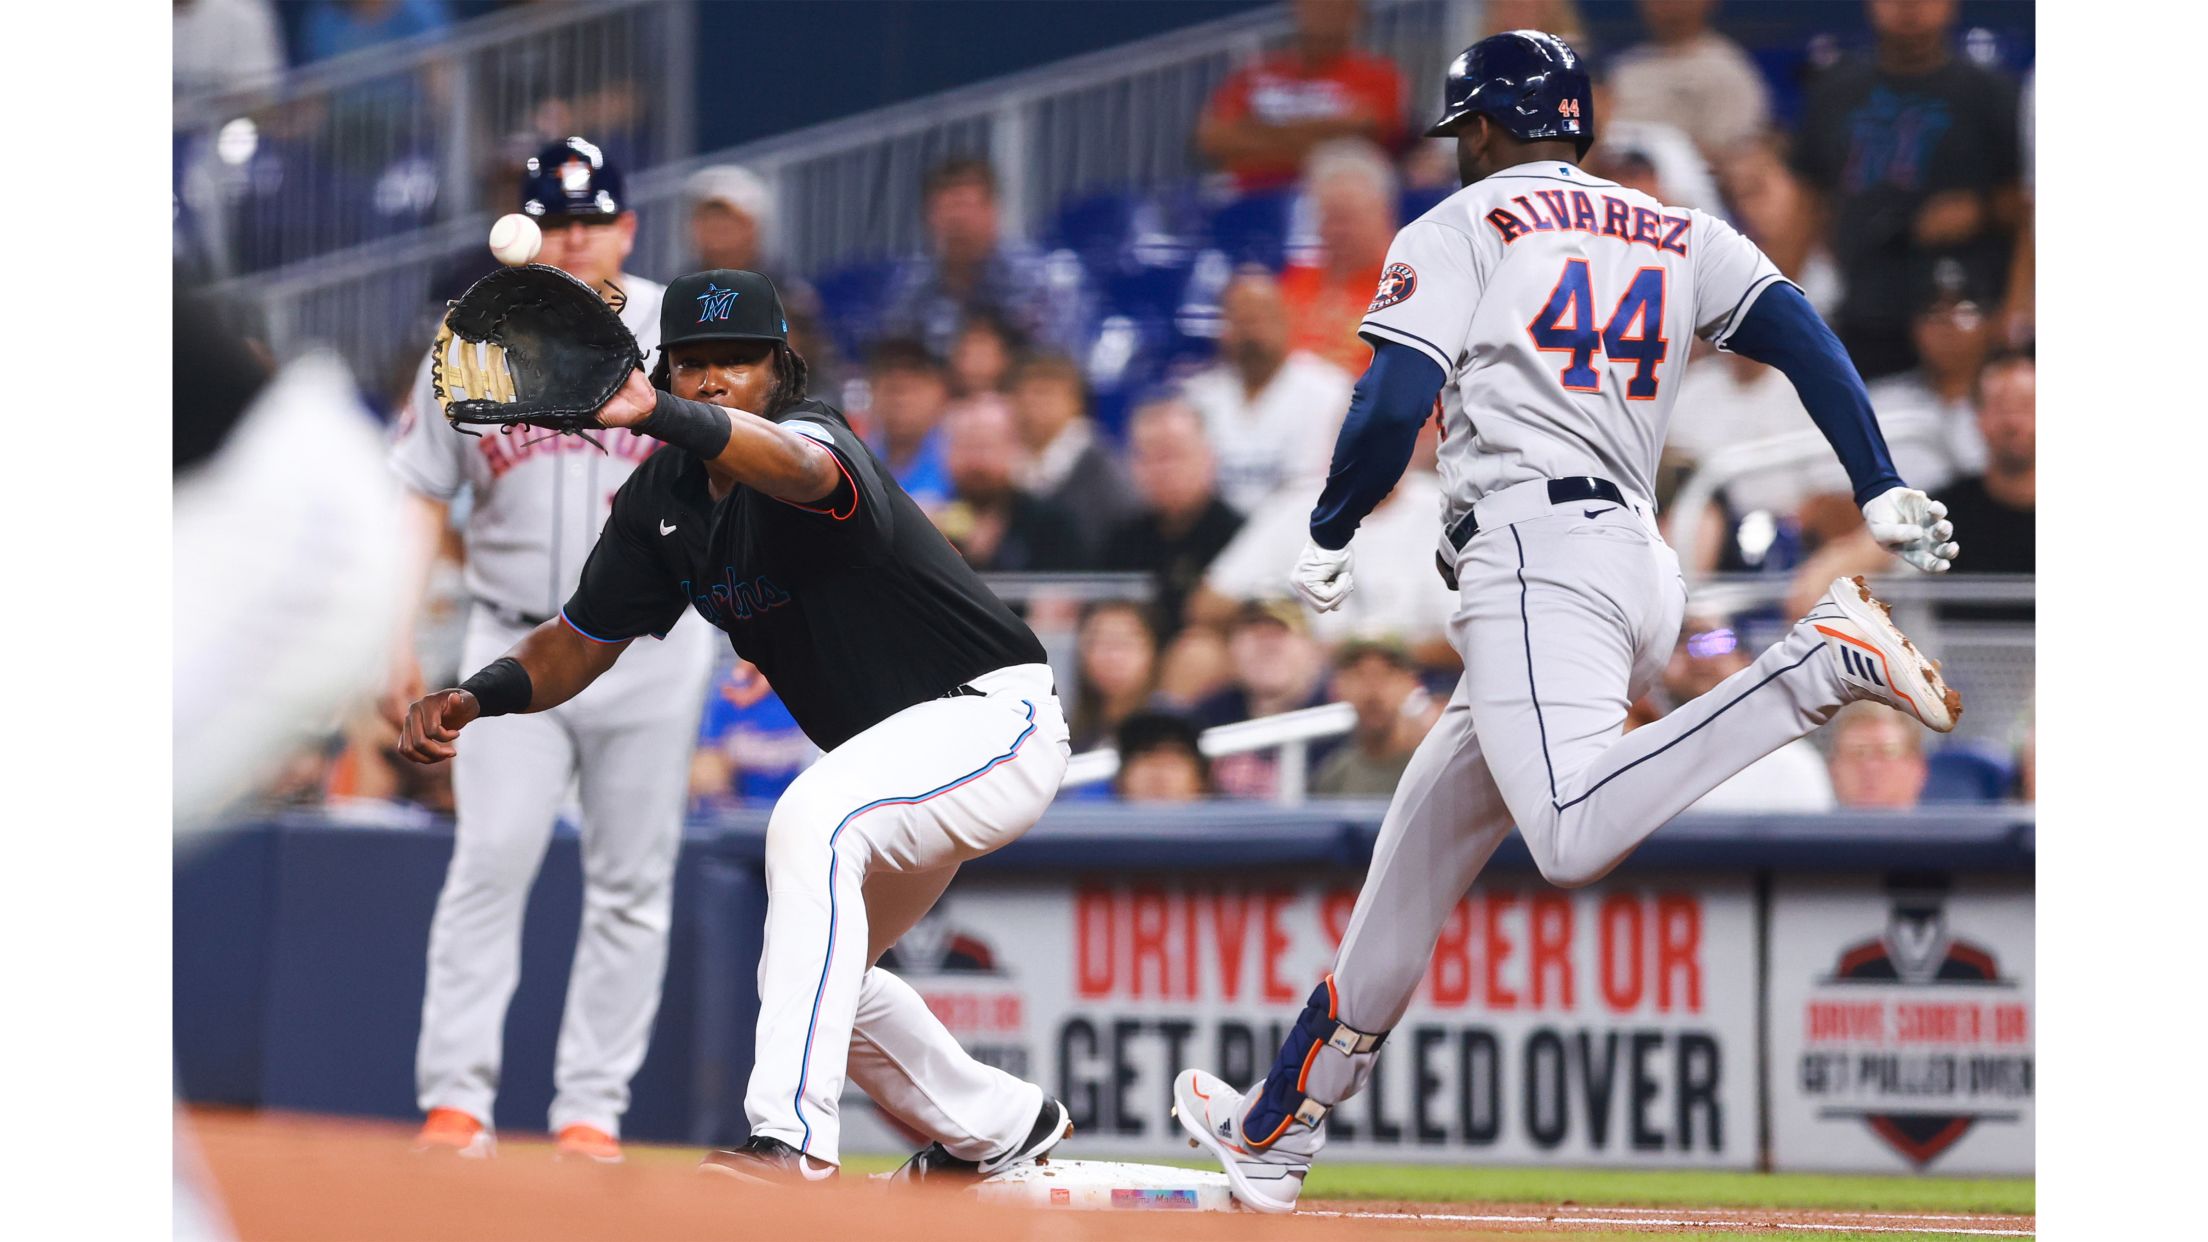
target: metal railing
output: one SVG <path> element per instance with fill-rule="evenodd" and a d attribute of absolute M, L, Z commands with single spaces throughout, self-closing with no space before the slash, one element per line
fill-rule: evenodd
<path fill-rule="evenodd" d="M 697 157 L 659 164 L 629 179 L 640 227 L 630 271 L 664 281 L 691 262 L 683 184 L 694 171 L 714 164 L 743 163 L 765 178 L 777 196 L 776 261 L 803 276 L 921 248 L 920 182 L 926 169 L 951 154 L 989 155 L 1000 176 L 1008 230 L 1035 237 L 1066 199 L 1107 189 L 1145 191 L 1192 183 L 1204 172 L 1192 142 L 1203 103 L 1233 67 L 1288 36 L 1291 19 L 1283 6 L 1213 21 L 1130 44 Z M 224 291 L 262 305 L 280 356 L 319 340 L 335 345 L 364 376 L 378 376 L 422 347 L 435 272 L 481 247 L 493 210 L 440 211 L 430 226 L 232 280 Z M 1477 0 L 1379 0 L 1369 5 L 1363 43 L 1401 65 L 1413 116 L 1439 95 L 1439 78 L 1478 16 Z M 629 0 L 620 11 L 657 9 Z M 672 133 L 660 146 L 679 150 Z"/>
<path fill-rule="evenodd" d="M 1355 726 L 1355 711 L 1348 703 L 1332 703 L 1205 729 L 1199 737 L 1199 748 L 1208 758 L 1278 749 L 1280 757 L 1274 801 L 1280 805 L 1300 805 L 1306 798 L 1309 743 L 1347 734 Z M 1121 762 L 1116 748 L 1102 748 L 1071 756 L 1062 787 L 1074 787 L 1105 782 L 1116 777 Z"/>
<path fill-rule="evenodd" d="M 472 218 L 493 202 L 503 210 L 523 159 L 542 143 L 584 132 L 629 167 L 643 167 L 689 154 L 695 106 L 690 78 L 694 7 L 688 0 L 596 0 L 592 3 L 529 6 L 305 66 L 240 88 L 178 99 L 173 118 L 180 217 L 200 264 L 217 276 L 286 269 L 439 222 Z"/>
<path fill-rule="evenodd" d="M 1938 653 L 1946 678 L 1964 694 L 1966 709 L 1958 729 L 1946 740 L 2007 753 L 2032 710 L 2036 647 L 2030 621 L 1941 621 L 1940 609 L 1961 606 L 2029 606 L 2036 597 L 2036 580 L 2030 575 L 1988 575 L 1958 578 L 1903 574 L 1879 581 L 1879 596 L 1895 608 L 1897 618 L 1926 651 Z M 1356 724 L 1350 704 L 1336 702 L 1206 729 L 1199 737 L 1199 749 L 1208 757 L 1276 750 L 1280 759 L 1273 803 L 1296 806 L 1307 799 L 1310 744 L 1346 735 Z M 1739 620 L 1779 604 L 1791 584 L 1788 578 L 1738 574 L 1707 576 L 1693 593 L 1692 610 Z M 1117 749 L 1105 747 L 1072 755 L 1063 784 L 1069 788 L 1109 782 L 1121 766 Z M 1743 642 L 1753 650 L 1775 640 L 1792 619 L 1779 617 L 1744 624 Z"/>

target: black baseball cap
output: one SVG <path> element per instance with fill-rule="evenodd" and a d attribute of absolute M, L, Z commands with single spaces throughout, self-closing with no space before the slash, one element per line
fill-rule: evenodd
<path fill-rule="evenodd" d="M 785 311 L 773 283 L 761 273 L 735 269 L 713 269 L 677 277 L 665 290 L 660 319 L 662 352 L 674 345 L 717 340 L 759 340 L 786 342 L 788 333 Z"/>

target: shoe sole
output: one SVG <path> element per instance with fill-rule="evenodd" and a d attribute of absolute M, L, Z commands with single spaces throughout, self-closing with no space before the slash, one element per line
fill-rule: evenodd
<path fill-rule="evenodd" d="M 1890 690 L 1906 705 L 1905 709 L 1934 731 L 1945 734 L 1954 730 L 1963 710 L 1961 696 L 1941 678 L 1938 664 L 1922 655 L 1907 636 L 1890 620 L 1890 607 L 1871 593 L 1863 576 L 1837 581 L 1829 595 L 1850 621 L 1871 638 L 1870 643 L 1819 623 L 1814 627 L 1818 632 L 1864 649 L 1876 657 L 1886 672 Z M 1888 652 L 1899 652 L 1899 668 Z"/>
<path fill-rule="evenodd" d="M 1024 1163 L 1039 1161 L 1059 1144 L 1074 1134 L 1075 1126 L 1065 1105 L 1054 1098 L 1046 1098 L 1046 1102 L 1054 1108 L 1058 1115 L 1056 1124 L 1049 1130 L 1044 1140 L 1034 1147 L 1007 1158 L 1001 1163 L 993 1164 L 984 1162 L 977 1167 L 978 1177 L 985 1178 L 1000 1173 Z"/>
<path fill-rule="evenodd" d="M 1171 1113 L 1190 1137 L 1191 1146 L 1205 1149 L 1222 1167 L 1236 1201 L 1258 1212 L 1268 1214 L 1290 1214 L 1296 1209 L 1294 1201 L 1283 1202 L 1258 1190 L 1241 1170 L 1234 1154 L 1240 1150 L 1225 1143 L 1211 1132 L 1205 1105 L 1208 1097 L 1198 1086 L 1199 1070 L 1185 1070 L 1175 1077 L 1173 1092 L 1175 1102 Z"/>

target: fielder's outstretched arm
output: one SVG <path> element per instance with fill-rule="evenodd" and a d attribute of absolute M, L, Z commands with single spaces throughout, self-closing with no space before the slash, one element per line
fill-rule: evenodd
<path fill-rule="evenodd" d="M 504 655 L 456 687 L 433 692 L 413 703 L 402 726 L 399 753 L 424 765 L 454 756 L 454 740 L 464 726 L 478 717 L 547 711 L 573 698 L 616 662 L 629 641 L 599 642 L 580 634 L 562 616 L 540 624 Z"/>
<path fill-rule="evenodd" d="M 804 505 L 826 499 L 842 481 L 843 473 L 830 452 L 806 437 L 753 413 L 682 398 L 653 387 L 642 371 L 634 371 L 621 391 L 598 413 L 602 426 L 629 427 L 698 456 L 719 481 L 744 485 L 781 501 Z"/>

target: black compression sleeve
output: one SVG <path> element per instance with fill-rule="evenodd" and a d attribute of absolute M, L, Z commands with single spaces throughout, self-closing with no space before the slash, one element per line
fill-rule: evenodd
<path fill-rule="evenodd" d="M 525 667 L 512 657 L 501 657 L 483 668 L 463 682 L 459 688 L 472 694 L 478 700 L 480 717 L 488 717 L 527 711 L 533 696 L 533 683 Z"/>
<path fill-rule="evenodd" d="M 684 399 L 663 390 L 658 396 L 654 412 L 637 424 L 635 429 L 708 461 L 717 458 L 730 439 L 733 423 L 727 411 L 711 404 Z"/>

